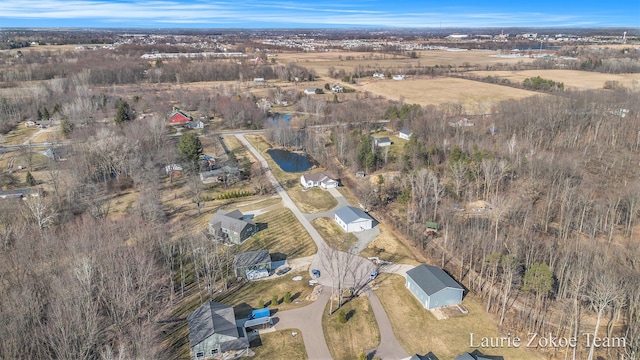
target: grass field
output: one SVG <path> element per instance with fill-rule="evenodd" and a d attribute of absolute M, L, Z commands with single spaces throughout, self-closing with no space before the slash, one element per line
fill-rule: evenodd
<path fill-rule="evenodd" d="M 18 125 L 18 126 L 8 133 L 0 137 L 0 144 L 5 145 L 17 145 L 22 144 L 31 136 L 32 136 L 40 130 L 37 128 L 28 128 L 22 123 Z"/>
<path fill-rule="evenodd" d="M 377 225 L 381 233 L 360 253 L 361 256 L 366 257 L 377 256 L 383 260 L 406 264 L 418 265 L 420 263 L 414 259 L 411 251 L 407 248 L 395 237 L 393 233 L 388 227 L 381 223 Z"/>
<path fill-rule="evenodd" d="M 262 334 L 258 338 L 251 341 L 250 346 L 255 353 L 254 359 L 285 360 L 292 360 L 290 359 L 303 360 L 308 359 L 304 345 L 303 337 L 300 331 L 296 329 L 288 329 L 286 330 Z M 292 332 L 297 332 L 296 336 L 292 336 Z"/>
<path fill-rule="evenodd" d="M 482 304 L 471 295 L 467 295 L 463 301 L 463 306 L 469 310 L 469 315 L 453 317 L 443 320 L 437 320 L 430 312 L 423 308 L 416 298 L 407 290 L 404 284 L 404 278 L 398 275 L 382 274 L 378 279 L 378 288 L 376 292 L 388 315 L 395 333 L 402 336 L 397 336 L 400 343 L 409 353 L 416 353 L 423 354 L 431 351 L 441 360 L 453 359 L 464 351 L 471 352 L 475 349 L 469 348 L 470 333 L 474 333 L 474 338 L 505 336 L 497 329 L 497 321 L 491 315 L 486 313 Z M 507 359 L 541 359 L 544 358 L 523 348 L 501 348 L 487 350 L 486 355 L 499 355 Z"/>
<path fill-rule="evenodd" d="M 516 83 L 521 83 L 527 78 L 539 76 L 542 78 L 564 83 L 565 89 L 581 90 L 602 89 L 606 81 L 617 81 L 626 88 L 636 92 L 640 91 L 640 74 L 611 74 L 573 70 L 561 70 L 552 69 L 548 70 L 505 71 L 477 71 L 468 73 L 481 77 L 494 76 L 502 79 L 506 79 Z"/>
<path fill-rule="evenodd" d="M 254 220 L 257 224 L 267 224 L 267 228 L 258 232 L 252 237 L 244 242 L 240 247 L 239 251 L 248 251 L 266 249 L 272 254 L 276 253 L 283 254 L 287 259 L 307 256 L 315 254 L 317 250 L 316 246 L 307 232 L 289 209 L 284 208 L 280 208 L 255 217 Z"/>
<path fill-rule="evenodd" d="M 346 233 L 332 219 L 324 217 L 313 219 L 312 224 L 330 247 L 343 251 L 348 251 L 357 240 L 356 236 L 351 233 Z"/>
<path fill-rule="evenodd" d="M 362 91 L 366 91 L 398 101 L 402 97 L 405 103 L 424 105 L 461 104 L 465 113 L 472 114 L 479 114 L 490 113 L 493 106 L 501 101 L 511 99 L 520 99 L 539 94 L 535 92 L 504 86 L 463 79 L 443 77 L 431 79 L 409 79 L 401 81 L 388 80 L 372 81 L 362 81 L 358 88 Z"/>
<path fill-rule="evenodd" d="M 288 194 L 297 206 L 302 212 L 311 214 L 318 213 L 330 210 L 337 205 L 337 201 L 329 192 L 316 187 L 312 188 L 308 190 L 304 190 L 302 186 L 298 184 L 298 186 L 294 186 L 287 191 Z"/>
<path fill-rule="evenodd" d="M 380 335 L 376 320 L 367 297 L 357 297 L 345 304 L 339 311 L 345 311 L 347 318 L 347 322 L 343 324 L 339 322 L 338 311 L 328 317 L 329 303 L 324 311 L 323 322 L 323 329 L 325 337 L 333 359 L 338 360 L 357 359 L 362 351 L 377 347 L 380 341 Z"/>

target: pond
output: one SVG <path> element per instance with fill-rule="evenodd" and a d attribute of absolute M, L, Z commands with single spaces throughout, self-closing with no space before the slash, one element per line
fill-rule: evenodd
<path fill-rule="evenodd" d="M 268 116 L 266 119 L 267 124 L 277 124 L 282 121 L 285 125 L 289 125 L 292 117 L 292 114 L 285 114 L 275 113 L 275 114 Z"/>
<path fill-rule="evenodd" d="M 281 149 L 268 149 L 267 152 L 283 171 L 292 173 L 306 171 L 312 168 L 316 163 L 310 157 L 305 154 L 298 153 L 294 153 L 290 151 Z"/>

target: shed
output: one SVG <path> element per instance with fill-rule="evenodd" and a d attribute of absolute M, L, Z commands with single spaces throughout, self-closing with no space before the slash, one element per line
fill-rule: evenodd
<path fill-rule="evenodd" d="M 388 138 L 390 137 L 381 137 L 379 138 L 374 138 L 374 144 L 379 147 L 387 147 L 392 145 L 392 141 Z"/>
<path fill-rule="evenodd" d="M 264 277 L 269 275 L 269 271 L 271 270 L 271 256 L 267 250 L 258 250 L 256 251 L 252 251 L 241 253 L 234 255 L 234 269 L 236 277 L 244 277 L 248 280 L 252 280 Z"/>
<path fill-rule="evenodd" d="M 312 94 L 316 94 L 316 89 L 314 88 L 308 88 L 304 90 L 304 93 L 308 95 Z"/>
<path fill-rule="evenodd" d="M 430 310 L 445 306 L 461 304 L 465 289 L 452 278 L 443 270 L 435 266 L 422 264 L 408 271 L 407 270 L 406 286 L 425 308 Z"/>
<path fill-rule="evenodd" d="M 363 211 L 357 208 L 350 206 L 346 206 L 337 210 L 334 215 L 334 220 L 344 231 L 349 232 L 356 232 L 361 231 L 368 230 L 373 228 L 373 219 L 367 214 Z"/>
<path fill-rule="evenodd" d="M 405 140 L 410 140 L 410 139 L 413 134 L 413 132 L 405 128 L 399 131 L 398 137 Z"/>
<path fill-rule="evenodd" d="M 232 307 L 221 303 L 211 301 L 202 305 L 188 316 L 189 335 L 189 339 L 192 355 L 192 359 L 202 359 L 227 352 L 248 349 L 249 343 L 244 328 L 237 328 L 235 320 L 235 314 Z"/>

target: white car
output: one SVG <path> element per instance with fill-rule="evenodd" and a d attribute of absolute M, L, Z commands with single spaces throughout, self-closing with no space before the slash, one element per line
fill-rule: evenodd
<path fill-rule="evenodd" d="M 301 276 L 296 276 L 291 279 L 294 281 L 300 281 L 304 278 Z"/>
<path fill-rule="evenodd" d="M 319 283 L 318 280 L 314 279 L 310 280 L 309 281 L 309 285 L 313 285 L 312 286 L 317 284 Z"/>

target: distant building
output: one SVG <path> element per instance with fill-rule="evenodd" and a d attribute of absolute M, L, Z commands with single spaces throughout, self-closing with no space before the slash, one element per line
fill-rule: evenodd
<path fill-rule="evenodd" d="M 401 80 L 405 80 L 405 75 L 394 75 L 393 74 L 392 79 L 397 81 Z"/>
<path fill-rule="evenodd" d="M 196 360 L 220 356 L 224 354 L 231 355 L 246 352 L 249 347 L 249 343 L 247 335 L 243 327 L 236 327 L 235 315 L 233 307 L 215 302 L 211 301 L 202 305 L 188 316 L 189 340 L 191 351 L 191 358 Z"/>
<path fill-rule="evenodd" d="M 404 128 L 399 132 L 398 137 L 405 140 L 410 140 L 410 139 L 413 134 L 413 132 L 405 128 Z"/>
<path fill-rule="evenodd" d="M 374 138 L 374 142 L 375 146 L 382 147 L 387 147 L 392 145 L 392 141 L 387 137 L 381 137 L 379 138 Z"/>
<path fill-rule="evenodd" d="M 168 120 L 169 125 L 170 124 L 175 125 L 185 124 L 190 122 L 194 119 L 189 115 L 175 107 Z"/>
<path fill-rule="evenodd" d="M 406 286 L 425 308 L 430 310 L 445 306 L 461 304 L 463 298 L 464 288 L 452 278 L 443 270 L 435 266 L 427 265 L 422 264 L 408 271 L 407 270 Z"/>
<path fill-rule="evenodd" d="M 346 232 L 357 232 L 372 229 L 373 227 L 373 219 L 367 214 L 363 211 L 357 208 L 350 206 L 346 206 L 336 211 L 334 215 L 334 221 Z"/>
<path fill-rule="evenodd" d="M 338 187 L 339 183 L 337 180 L 332 178 L 329 174 L 323 172 L 321 173 L 305 174 L 301 176 L 300 181 L 302 186 L 307 189 L 314 187 L 319 187 L 325 189 L 334 188 Z"/>
<path fill-rule="evenodd" d="M 304 94 L 310 95 L 311 94 L 316 94 L 316 89 L 314 88 L 308 88 L 304 90 Z"/>
<path fill-rule="evenodd" d="M 383 73 L 377 72 L 373 74 L 374 79 L 375 78 L 379 78 L 384 79 L 385 77 L 385 75 Z"/>
<path fill-rule="evenodd" d="M 240 244 L 257 232 L 257 226 L 252 220 L 247 218 L 238 210 L 227 212 L 219 210 L 212 218 L 209 222 L 209 233 L 215 236 L 228 240 L 233 243 Z"/>

